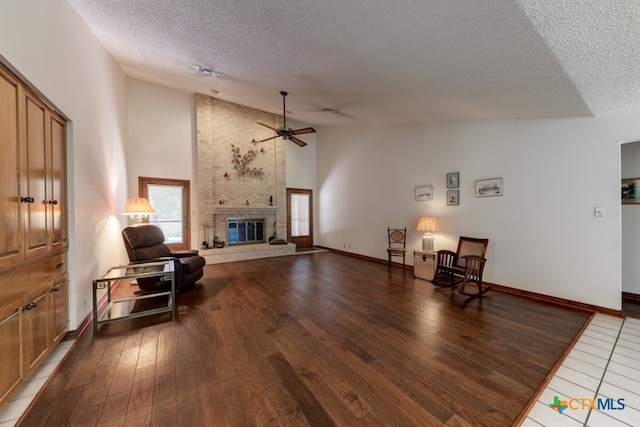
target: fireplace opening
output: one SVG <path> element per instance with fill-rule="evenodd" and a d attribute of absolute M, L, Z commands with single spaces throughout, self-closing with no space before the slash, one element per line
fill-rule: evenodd
<path fill-rule="evenodd" d="M 264 224 L 266 219 L 262 218 L 226 218 L 227 240 L 227 244 L 232 245 L 247 244 L 262 243 L 266 242 Z"/>

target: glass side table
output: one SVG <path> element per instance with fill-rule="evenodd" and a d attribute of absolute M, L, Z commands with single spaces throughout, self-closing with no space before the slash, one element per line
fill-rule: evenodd
<path fill-rule="evenodd" d="M 97 335 L 98 325 L 126 319 L 130 319 L 168 312 L 172 312 L 172 320 L 177 317 L 177 309 L 175 301 L 175 284 L 174 261 L 170 259 L 157 262 L 150 262 L 112 267 L 93 281 L 93 332 Z M 117 281 L 129 281 L 133 279 L 158 277 L 159 281 L 171 282 L 170 290 L 161 290 L 157 292 L 143 294 L 128 298 L 112 299 L 112 284 Z M 107 299 L 107 304 L 102 310 L 98 310 L 98 290 L 106 289 Z M 136 309 L 136 303 L 149 302 L 150 308 Z M 166 298 L 166 303 L 162 302 L 161 298 Z"/>

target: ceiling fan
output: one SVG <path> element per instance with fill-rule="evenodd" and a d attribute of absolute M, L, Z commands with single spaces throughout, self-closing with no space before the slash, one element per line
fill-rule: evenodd
<path fill-rule="evenodd" d="M 288 93 L 285 91 L 280 92 L 283 98 L 283 127 L 274 128 L 268 125 L 258 122 L 256 123 L 274 131 L 277 135 L 264 139 L 251 141 L 255 144 L 273 139 L 278 137 L 282 137 L 286 140 L 290 140 L 301 147 L 303 147 L 308 144 L 295 136 L 298 135 L 317 132 L 313 127 L 310 127 L 294 130 L 288 127 L 286 123 L 286 104 L 285 99 Z"/>

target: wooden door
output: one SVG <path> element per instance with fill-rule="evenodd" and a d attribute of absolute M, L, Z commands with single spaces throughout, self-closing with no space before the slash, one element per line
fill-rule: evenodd
<path fill-rule="evenodd" d="M 46 107 L 35 97 L 26 91 L 26 158 L 26 172 L 23 177 L 22 184 L 26 194 L 29 198 L 25 212 L 25 239 L 27 258 L 38 256 L 48 251 L 47 226 L 47 219 L 48 210 L 46 186 L 47 175 L 45 134 L 46 130 Z"/>
<path fill-rule="evenodd" d="M 26 194 L 21 194 L 20 183 L 20 156 L 21 138 L 19 130 L 19 119 L 23 101 L 22 88 L 18 80 L 0 64 L 0 181 L 3 185 L 0 185 L 0 268 L 9 265 L 19 262 L 23 256 L 22 235 L 23 231 L 23 223 L 21 219 L 21 210 L 26 203 L 20 203 L 20 196 L 26 197 Z"/>
<path fill-rule="evenodd" d="M 27 304 L 24 311 L 26 324 L 24 340 L 27 346 L 26 352 L 27 362 L 27 375 L 30 375 L 44 359 L 47 354 L 49 347 L 49 287 L 41 288 L 39 292 L 27 297 Z"/>
<path fill-rule="evenodd" d="M 67 209 L 65 196 L 66 180 L 66 124 L 65 120 L 52 113 L 48 115 L 49 123 L 47 130 L 47 187 L 47 206 L 49 217 L 49 236 L 51 248 L 53 251 L 68 246 L 67 229 L 67 220 L 66 215 Z"/>
<path fill-rule="evenodd" d="M 23 372 L 21 343 L 22 309 L 24 302 L 22 298 L 0 309 L 0 355 L 2 355 L 2 363 L 0 367 L 0 408 L 8 400 L 15 390 L 19 388 L 22 383 L 23 377 Z"/>
<path fill-rule="evenodd" d="M 66 274 L 58 279 L 50 289 L 51 301 L 50 319 L 51 331 L 50 335 L 54 344 L 62 339 L 67 331 L 68 313 L 68 292 L 67 277 Z"/>
<path fill-rule="evenodd" d="M 312 198 L 312 190 L 302 189 L 295 189 L 291 188 L 287 190 L 287 241 L 296 244 L 296 248 L 309 248 L 313 246 L 313 219 L 312 215 L 313 209 Z"/>

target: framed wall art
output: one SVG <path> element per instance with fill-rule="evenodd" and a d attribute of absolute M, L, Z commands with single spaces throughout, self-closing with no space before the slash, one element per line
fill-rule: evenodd
<path fill-rule="evenodd" d="M 447 173 L 447 188 L 458 188 L 459 186 L 459 172 L 454 172 L 450 173 Z"/>
<path fill-rule="evenodd" d="M 433 186 L 429 185 L 424 185 L 426 186 L 419 186 L 415 187 L 415 200 L 418 201 L 426 201 L 433 200 Z"/>
<path fill-rule="evenodd" d="M 484 197 L 503 196 L 503 178 L 493 178 L 491 179 L 479 180 L 475 181 L 475 187 L 476 197 Z"/>
<path fill-rule="evenodd" d="M 447 205 L 450 206 L 454 206 L 459 205 L 459 190 L 455 189 L 457 190 L 448 190 L 447 193 Z"/>
<path fill-rule="evenodd" d="M 630 204 L 640 204 L 640 178 L 627 178 L 621 180 L 621 200 L 623 205 Z"/>

